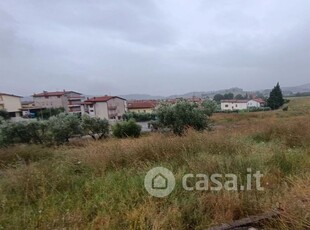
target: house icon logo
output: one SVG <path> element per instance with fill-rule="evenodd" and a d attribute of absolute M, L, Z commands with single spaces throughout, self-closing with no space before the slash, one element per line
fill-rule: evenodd
<path fill-rule="evenodd" d="M 174 176 L 172 172 L 166 168 L 162 167 L 156 167 L 150 170 L 149 170 L 145 177 L 144 182 L 145 187 L 148 192 L 153 196 L 158 197 L 164 197 L 170 194 L 173 190 L 175 186 L 175 180 Z"/>
<path fill-rule="evenodd" d="M 160 173 L 152 179 L 152 188 L 155 189 L 167 189 L 168 185 L 168 180 L 165 176 Z"/>

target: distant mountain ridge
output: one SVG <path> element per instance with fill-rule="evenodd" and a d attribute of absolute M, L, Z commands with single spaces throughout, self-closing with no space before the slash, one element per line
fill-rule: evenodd
<path fill-rule="evenodd" d="M 180 94 L 168 96 L 167 97 L 163 96 L 157 96 L 146 94 L 136 94 L 118 95 L 128 100 L 153 100 L 151 99 L 157 100 L 164 99 L 185 98 L 199 97 L 212 98 L 215 94 L 219 94 L 232 93 L 235 95 L 240 94 L 242 95 L 254 93 L 260 93 L 264 95 L 264 96 L 268 96 L 271 90 L 272 89 L 264 89 L 251 91 L 247 91 L 237 87 L 233 87 L 233 88 L 217 90 L 213 91 L 207 91 L 189 92 L 184 94 Z M 288 87 L 281 87 L 283 94 L 287 96 L 290 95 L 298 93 L 310 92 L 310 83 L 308 83 L 303 85 Z M 29 101 L 33 100 L 31 96 L 27 96 L 22 99 L 22 101 Z M 92 97 L 94 96 L 88 95 L 83 95 L 86 97 Z"/>
<path fill-rule="evenodd" d="M 233 88 L 217 90 L 213 91 L 207 91 L 189 92 L 189 93 L 173 95 L 165 97 L 161 96 L 154 96 L 146 94 L 136 94 L 122 95 L 125 99 L 130 100 L 136 100 L 163 99 L 167 99 L 182 98 L 203 97 L 207 97 L 212 98 L 215 94 L 219 94 L 232 93 L 235 95 L 239 94 L 243 95 L 247 94 L 260 93 L 264 95 L 264 96 L 268 96 L 271 90 L 272 89 L 265 89 L 249 91 L 236 87 L 233 87 Z M 310 83 L 291 87 L 281 87 L 282 91 L 284 95 L 289 95 L 294 94 L 300 92 L 300 93 L 305 92 L 310 92 Z"/>

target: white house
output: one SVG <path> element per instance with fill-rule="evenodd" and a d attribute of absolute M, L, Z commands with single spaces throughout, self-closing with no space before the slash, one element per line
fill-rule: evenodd
<path fill-rule="evenodd" d="M 229 111 L 238 110 L 243 110 L 251 108 L 259 108 L 264 106 L 265 105 L 265 101 L 260 98 L 256 98 L 258 99 L 244 100 L 238 100 L 234 99 L 228 100 L 221 100 L 221 110 L 225 111 L 226 110 L 231 110 Z"/>
<path fill-rule="evenodd" d="M 126 99 L 120 97 L 114 96 L 104 96 L 100 97 L 95 97 L 85 100 L 81 105 L 81 109 L 82 115 L 87 114 L 92 117 L 98 117 L 104 119 L 104 118 L 108 120 L 113 121 L 121 120 L 125 112 L 127 112 L 127 103 Z"/>
<path fill-rule="evenodd" d="M 221 110 L 232 110 L 230 111 L 236 110 L 240 110 L 247 109 L 247 104 L 248 100 L 240 100 L 232 99 L 230 100 L 221 100 Z"/>
<path fill-rule="evenodd" d="M 255 108 L 253 107 L 258 108 L 263 107 L 265 105 L 265 101 L 259 98 L 255 99 L 252 99 L 247 102 L 247 107 L 250 108 Z"/>

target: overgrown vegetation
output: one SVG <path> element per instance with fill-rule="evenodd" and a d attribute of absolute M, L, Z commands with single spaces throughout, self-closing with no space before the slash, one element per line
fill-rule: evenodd
<path fill-rule="evenodd" d="M 267 112 L 236 114 L 214 114 L 212 118 L 217 126 L 213 132 L 197 132 L 192 129 L 187 129 L 182 136 L 169 134 L 154 133 L 137 139 L 129 138 L 121 140 L 114 138 L 104 141 L 80 140 L 77 147 L 75 144 L 53 148 L 42 147 L 41 145 L 18 145 L 0 150 L 0 228 L 5 229 L 173 229 L 206 229 L 211 226 L 272 210 L 278 207 L 282 210 L 280 218 L 271 223 L 266 223 L 261 229 L 308 229 L 310 225 L 309 211 L 310 177 L 310 98 L 291 99 L 289 111 L 285 112 L 281 110 Z M 265 191 L 222 191 L 218 192 L 202 191 L 184 191 L 181 187 L 181 177 L 186 173 L 234 173 L 245 179 L 248 167 L 253 171 L 260 170 L 264 175 L 262 182 Z M 150 196 L 144 189 L 143 182 L 146 172 L 157 165 L 169 168 L 176 176 L 176 188 L 168 197 L 161 199 Z"/>

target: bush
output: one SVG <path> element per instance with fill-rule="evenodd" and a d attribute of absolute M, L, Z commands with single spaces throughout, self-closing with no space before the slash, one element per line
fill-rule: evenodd
<path fill-rule="evenodd" d="M 117 124 L 113 126 L 112 131 L 113 129 L 113 135 L 118 138 L 134 137 L 136 138 L 140 136 L 141 130 L 141 126 L 137 124 L 134 120 L 128 120 L 130 121 L 125 121 Z"/>
<path fill-rule="evenodd" d="M 84 133 L 89 135 L 95 140 L 97 140 L 96 135 L 98 136 L 98 139 L 100 139 L 107 136 L 109 133 L 109 124 L 107 120 L 94 117 L 89 117 L 88 115 L 84 115 L 82 118 L 82 126 Z"/>
<path fill-rule="evenodd" d="M 191 128 L 199 131 L 207 128 L 209 123 L 208 120 L 208 116 L 206 112 L 203 108 L 199 108 L 197 104 L 192 103 L 185 101 L 180 101 L 173 105 L 163 104 L 158 108 L 157 113 L 159 122 L 161 123 L 163 127 L 170 128 L 175 134 L 182 135 L 186 129 Z"/>

